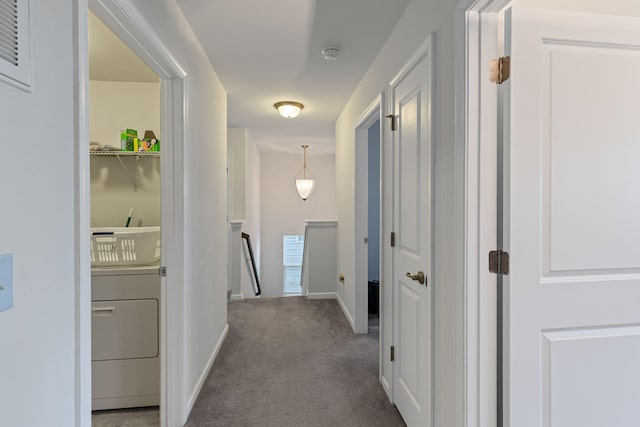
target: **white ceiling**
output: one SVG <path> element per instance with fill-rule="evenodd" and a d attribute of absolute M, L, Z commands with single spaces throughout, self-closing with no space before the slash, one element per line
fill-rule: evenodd
<path fill-rule="evenodd" d="M 335 148 L 334 137 L 334 123 L 345 104 L 399 19 L 410 0 L 179 0 L 181 7 L 228 93 L 228 123 L 230 127 L 247 128 L 262 151 L 278 151 L 299 152 L 301 143 L 309 144 L 309 153 L 333 152 Z M 306 106 L 297 119 L 282 119 L 273 107 L 274 102 L 291 99 L 302 103 Z M 329 46 L 341 48 L 340 58 L 334 62 L 327 62 L 320 51 Z"/>

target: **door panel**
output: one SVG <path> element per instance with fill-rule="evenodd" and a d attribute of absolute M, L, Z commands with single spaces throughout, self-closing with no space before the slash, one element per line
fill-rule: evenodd
<path fill-rule="evenodd" d="M 639 377 L 628 373 L 638 372 L 636 366 L 640 357 L 640 326 L 623 326 L 611 328 L 575 329 L 542 332 L 542 396 L 553 404 L 544 406 L 546 413 L 542 417 L 549 420 L 549 425 L 568 426 L 633 426 L 638 425 L 640 394 Z"/>
<path fill-rule="evenodd" d="M 398 174 L 400 192 L 398 193 L 399 225 L 398 236 L 399 250 L 409 252 L 405 255 L 419 256 L 419 248 L 420 194 L 421 165 L 419 156 L 420 144 L 420 122 L 419 118 L 420 112 L 420 92 L 408 93 L 406 98 L 398 102 L 399 129 L 397 150 L 399 167 Z"/>
<path fill-rule="evenodd" d="M 403 350 L 398 352 L 398 380 L 407 395 L 413 400 L 413 404 L 419 407 L 420 385 L 416 373 L 419 369 L 419 362 L 417 358 L 420 351 L 418 347 L 420 340 L 418 333 L 418 328 L 401 328 L 398 340 L 398 347 Z M 399 316 L 401 325 L 418 325 L 420 321 L 420 308 L 421 298 L 420 294 L 415 292 L 411 283 L 404 283 L 400 282 L 399 303 Z"/>
<path fill-rule="evenodd" d="M 394 229 L 396 233 L 396 246 L 393 253 L 394 331 L 395 360 L 394 365 L 394 401 L 408 426 L 431 426 L 431 385 L 432 290 L 432 225 L 432 150 L 430 112 L 432 76 L 432 46 L 430 40 L 411 66 L 407 66 L 391 85 L 392 110 L 397 117 L 398 127 L 393 133 L 394 155 Z M 406 276 L 417 274 L 422 271 L 427 281 L 423 284 Z"/>
<path fill-rule="evenodd" d="M 628 227 L 640 217 L 640 204 L 635 202 L 640 195 L 640 186 L 628 187 L 624 183 L 640 181 L 640 146 L 637 142 L 637 113 L 640 107 L 640 87 L 636 80 L 640 73 L 640 51 L 631 52 L 601 43 L 572 44 L 567 41 L 543 41 L 545 61 L 549 64 L 542 77 L 546 89 L 542 105 L 542 125 L 547 131 L 543 136 L 542 164 L 543 176 L 543 212 L 547 221 L 545 257 L 548 265 L 545 271 L 551 275 L 570 272 L 589 276 L 595 270 L 640 268 L 639 247 L 640 227 Z M 620 70 L 621 74 L 603 84 L 596 84 L 612 69 Z M 582 98 L 589 93 L 588 102 L 574 102 Z"/>
<path fill-rule="evenodd" d="M 513 7 L 506 15 L 513 75 L 506 85 L 506 120 L 506 249 L 511 253 L 510 272 L 505 281 L 505 418 L 507 426 L 640 426 L 640 386 L 640 325 L 640 148 L 637 125 L 640 114 L 640 19 L 539 10 Z"/>

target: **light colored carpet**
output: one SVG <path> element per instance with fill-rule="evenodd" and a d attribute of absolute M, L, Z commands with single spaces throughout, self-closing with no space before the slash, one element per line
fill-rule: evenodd
<path fill-rule="evenodd" d="M 229 302 L 229 332 L 190 416 L 186 427 L 238 426 L 352 427 L 405 426 L 394 405 L 390 404 L 378 380 L 378 328 L 373 327 L 368 335 L 355 335 L 335 300 L 309 300 L 303 297 L 281 298 Z"/>
<path fill-rule="evenodd" d="M 92 415 L 92 427 L 157 427 L 160 425 L 159 416 L 159 411 L 157 407 L 151 407 L 149 408 L 135 408 L 119 410 L 94 411 Z"/>

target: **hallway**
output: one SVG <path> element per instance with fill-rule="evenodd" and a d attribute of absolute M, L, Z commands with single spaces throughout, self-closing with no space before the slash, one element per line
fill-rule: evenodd
<path fill-rule="evenodd" d="M 390 404 L 378 381 L 378 329 L 373 327 L 368 335 L 354 335 L 335 300 L 310 300 L 300 297 L 245 300 L 229 303 L 228 312 L 229 332 L 190 416 L 186 427 L 225 426 L 297 426 L 301 427 L 326 426 L 405 426 L 394 406 Z"/>

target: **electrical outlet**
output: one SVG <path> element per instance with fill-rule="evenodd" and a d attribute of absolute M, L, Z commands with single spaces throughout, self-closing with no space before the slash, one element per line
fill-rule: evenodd
<path fill-rule="evenodd" d="M 0 256 L 0 311 L 4 311 L 13 307 L 13 254 L 4 254 Z"/>

